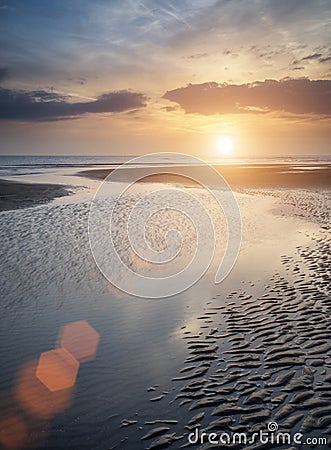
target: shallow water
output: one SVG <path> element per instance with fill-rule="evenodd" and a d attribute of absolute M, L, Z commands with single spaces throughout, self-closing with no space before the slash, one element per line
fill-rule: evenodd
<path fill-rule="evenodd" d="M 10 395 L 15 390 L 17 374 L 25 363 L 54 348 L 62 325 L 79 320 L 87 320 L 101 336 L 96 358 L 92 361 L 81 365 L 71 406 L 49 423 L 42 425 L 43 449 L 108 449 L 114 447 L 132 449 L 146 448 L 139 439 L 148 431 L 137 428 L 146 420 L 175 419 L 180 423 L 173 427 L 179 436 L 188 432 L 182 428 L 191 415 L 186 408 L 179 408 L 178 403 L 171 403 L 177 393 L 177 384 L 171 380 L 179 374 L 188 355 L 185 333 L 201 333 L 201 317 L 209 301 L 215 306 L 224 306 L 226 297 L 233 291 L 240 291 L 246 282 L 256 297 L 261 295 L 275 272 L 293 282 L 293 277 L 281 263 L 281 255 L 295 255 L 298 246 L 310 245 L 312 235 L 318 232 L 318 226 L 303 220 L 271 213 L 278 201 L 268 198 L 264 199 L 238 193 L 243 218 L 244 230 L 242 251 L 233 271 L 219 287 L 213 283 L 215 265 L 192 289 L 174 297 L 160 300 L 147 300 L 130 297 L 113 289 L 99 271 L 92 256 L 88 242 L 87 225 L 92 190 L 42 206 L 16 211 L 6 211 L 1 214 L 2 269 L 0 274 L 1 296 L 0 363 L 1 368 L 0 391 Z M 123 418 L 139 422 L 120 428 Z M 160 400 L 151 402 L 150 398 L 163 396 Z M 148 392 L 148 388 L 156 385 L 155 390 Z M 207 331 L 212 326 L 206 323 Z"/>

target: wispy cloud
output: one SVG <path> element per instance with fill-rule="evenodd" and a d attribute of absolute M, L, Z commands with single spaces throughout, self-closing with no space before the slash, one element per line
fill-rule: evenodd
<path fill-rule="evenodd" d="M 321 53 L 313 53 L 315 54 L 308 55 L 302 58 L 301 61 L 306 61 L 319 59 L 322 55 Z"/>
<path fill-rule="evenodd" d="M 124 79 L 124 87 L 134 82 L 135 89 L 144 90 L 146 86 L 159 92 L 159 80 L 183 82 L 189 78 L 203 80 L 219 75 L 220 67 L 228 67 L 225 80 L 248 81 L 247 77 L 252 71 L 252 78 L 275 76 L 279 78 L 286 76 L 292 61 L 320 53 L 320 59 L 310 59 L 305 66 L 308 71 L 305 75 L 316 78 L 317 74 L 312 72 L 319 62 L 327 62 L 328 54 L 326 48 L 322 51 L 317 49 L 327 43 L 328 5 L 324 0 L 309 1 L 305 0 L 267 0 L 263 2 L 259 0 L 181 0 L 126 0 L 118 1 L 88 0 L 79 3 L 60 0 L 51 3 L 46 7 L 37 7 L 38 2 L 29 3 L 23 0 L 13 0 L 14 8 L 9 8 L 0 15 L 0 60 L 11 69 L 11 87 L 17 82 L 30 87 L 53 85 L 62 90 L 68 87 L 70 77 L 73 84 L 82 77 L 89 80 L 88 92 L 85 84 L 81 95 L 95 95 L 98 91 L 94 86 L 109 86 L 109 79 L 113 80 L 113 88 L 121 89 L 120 81 Z M 194 55 L 204 55 L 204 65 L 199 61 L 199 57 Z M 319 67 L 320 72 L 326 69 L 326 64 Z M 223 54 L 227 49 L 231 49 L 231 54 Z"/>

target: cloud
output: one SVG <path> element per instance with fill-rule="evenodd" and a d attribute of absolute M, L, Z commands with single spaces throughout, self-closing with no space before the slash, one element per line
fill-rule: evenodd
<path fill-rule="evenodd" d="M 0 88 L 0 120 L 40 121 L 45 121 L 60 120 L 78 117 L 88 113 L 92 114 L 103 113 L 116 113 L 144 107 L 147 97 L 143 94 L 125 90 L 107 93 L 102 95 L 95 100 L 86 102 L 78 102 L 74 103 L 70 102 L 68 97 L 52 92 L 48 92 L 43 90 L 35 91 L 17 91 L 8 89 Z"/>
<path fill-rule="evenodd" d="M 314 53 L 310 55 L 308 55 L 298 60 L 297 59 L 292 62 L 292 65 L 296 65 L 304 61 L 314 61 L 318 60 L 319 63 L 323 63 L 327 62 L 331 60 L 331 56 L 327 56 L 323 55 L 320 53 Z"/>
<path fill-rule="evenodd" d="M 331 60 L 331 56 L 327 56 L 327 57 L 320 58 L 319 61 L 321 63 L 329 62 Z"/>
<path fill-rule="evenodd" d="M 318 59 L 323 56 L 322 55 L 321 53 L 313 53 L 315 54 L 308 55 L 302 58 L 301 61 L 312 60 Z"/>
<path fill-rule="evenodd" d="M 162 107 L 161 110 L 163 110 L 167 112 L 172 112 L 176 110 L 177 108 L 177 106 L 164 106 L 166 107 Z"/>
<path fill-rule="evenodd" d="M 331 80 L 310 80 L 306 78 L 285 78 L 278 81 L 274 80 L 268 80 L 238 85 L 234 84 L 220 84 L 213 82 L 191 85 L 166 92 L 163 98 L 177 103 L 188 113 L 198 113 L 204 115 L 255 112 L 263 112 L 280 111 L 297 114 L 312 114 L 331 115 Z"/>
<path fill-rule="evenodd" d="M 210 56 L 207 52 L 203 52 L 201 53 L 193 54 L 186 57 L 189 59 L 198 59 L 205 58 L 209 56 Z"/>

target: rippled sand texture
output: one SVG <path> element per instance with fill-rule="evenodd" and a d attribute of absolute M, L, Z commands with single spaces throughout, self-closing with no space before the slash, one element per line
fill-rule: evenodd
<path fill-rule="evenodd" d="M 2 211 L 2 269 L 0 273 L 2 320 L 0 331 L 0 407 L 4 410 L 4 396 L 8 396 L 10 414 L 17 413 L 17 404 L 12 405 L 16 379 L 22 368 L 41 353 L 53 349 L 60 329 L 67 323 L 85 320 L 101 335 L 95 360 L 80 367 L 70 407 L 50 422 L 34 422 L 31 434 L 41 437 L 41 449 L 111 449 L 180 448 L 186 445 L 188 434 L 198 425 L 201 430 L 250 432 L 265 427 L 272 418 L 281 429 L 319 436 L 330 434 L 331 420 L 330 243 L 329 224 L 330 196 L 329 192 L 273 191 L 245 191 L 239 198 L 244 217 L 243 259 L 223 284 L 213 287 L 213 278 L 205 279 L 178 297 L 157 302 L 133 299 L 113 289 L 97 269 L 90 250 L 87 232 L 89 201 L 77 201 L 75 194 L 64 201 L 16 211 Z M 318 225 L 306 227 L 308 221 L 289 218 L 293 215 L 303 216 Z M 266 213 L 271 204 L 276 214 Z"/>
<path fill-rule="evenodd" d="M 328 437 L 328 446 L 331 446 L 331 329 L 330 264 L 331 256 L 328 214 L 329 197 L 303 193 L 273 192 L 274 196 L 280 197 L 290 206 L 301 207 L 301 214 L 323 225 L 321 231 L 312 236 L 312 247 L 297 246 L 297 257 L 282 256 L 282 264 L 285 268 L 286 277 L 276 272 L 259 296 L 255 297 L 254 283 L 245 283 L 237 290 L 230 293 L 224 301 L 219 293 L 207 303 L 202 316 L 198 317 L 201 326 L 194 333 L 184 326 L 182 330 L 182 339 L 186 341 L 188 355 L 180 372 L 172 378 L 175 393 L 173 418 L 181 422 L 185 416 L 185 431 L 176 424 L 161 422 L 145 422 L 140 438 L 151 443 L 145 448 L 181 448 L 187 446 L 187 435 L 198 427 L 201 431 L 221 433 L 245 432 L 249 436 L 254 432 L 260 430 L 266 431 L 268 422 L 276 421 L 280 431 L 299 432 L 306 436 Z M 255 443 L 247 446 L 233 445 L 225 448 L 266 449 L 275 446 Z M 151 398 L 151 401 L 165 401 L 162 396 Z M 204 444 L 201 449 L 216 448 L 212 445 Z"/>

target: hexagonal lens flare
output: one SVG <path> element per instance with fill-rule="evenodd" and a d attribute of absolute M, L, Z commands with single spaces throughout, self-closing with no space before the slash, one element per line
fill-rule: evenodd
<path fill-rule="evenodd" d="M 39 360 L 36 372 L 37 378 L 52 392 L 54 392 L 73 387 L 75 384 L 80 364 L 70 352 L 64 348 L 59 348 L 41 354 Z"/>
<path fill-rule="evenodd" d="M 58 346 L 66 349 L 80 362 L 86 362 L 94 359 L 97 351 L 99 340 L 99 333 L 85 320 L 74 322 L 66 325 L 61 329 L 58 340 Z"/>

